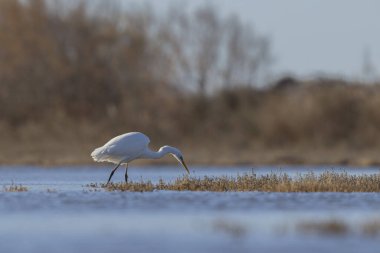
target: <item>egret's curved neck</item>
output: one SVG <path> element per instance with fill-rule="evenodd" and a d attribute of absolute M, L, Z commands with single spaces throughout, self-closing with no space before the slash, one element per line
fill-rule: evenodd
<path fill-rule="evenodd" d="M 153 151 L 148 148 L 145 151 L 142 156 L 142 158 L 158 159 L 161 158 L 167 154 L 171 153 L 171 147 L 167 146 L 163 146 L 165 147 L 161 147 L 157 152 Z"/>

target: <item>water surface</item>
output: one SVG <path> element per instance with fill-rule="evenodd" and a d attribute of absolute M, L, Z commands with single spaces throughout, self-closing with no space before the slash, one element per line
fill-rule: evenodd
<path fill-rule="evenodd" d="M 256 192 L 189 192 L 159 191 L 139 193 L 135 192 L 113 192 L 95 191 L 85 186 L 90 183 L 103 182 L 107 179 L 112 166 L 102 167 L 83 166 L 70 168 L 60 167 L 49 168 L 31 167 L 0 167 L 0 189 L 13 183 L 29 187 L 28 192 L 0 192 L 0 252 L 152 252 L 262 252 L 357 252 L 359 247 L 361 252 L 377 252 L 379 246 L 380 236 L 365 236 L 355 229 L 364 223 L 380 219 L 380 193 L 278 193 Z M 269 173 L 288 173 L 293 176 L 311 171 L 318 173 L 328 170 L 344 171 L 350 174 L 368 174 L 379 173 L 379 168 L 373 167 L 360 168 L 323 166 L 319 167 L 227 167 L 191 167 L 192 173 L 198 176 L 234 176 L 254 171 L 257 175 Z M 354 230 L 342 235 L 302 234 L 297 229 L 297 223 L 318 220 L 338 219 L 351 226 Z M 130 167 L 129 174 L 131 180 L 149 179 L 155 182 L 161 178 L 167 181 L 182 175 L 184 170 L 176 166 L 151 166 L 147 167 Z M 124 179 L 124 169 L 115 173 L 113 180 L 118 182 Z"/>

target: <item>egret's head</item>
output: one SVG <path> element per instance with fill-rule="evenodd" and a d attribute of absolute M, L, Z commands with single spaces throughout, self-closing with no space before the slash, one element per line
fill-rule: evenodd
<path fill-rule="evenodd" d="M 169 146 L 165 146 L 160 149 L 164 149 L 164 150 L 172 155 L 173 155 L 174 158 L 179 161 L 180 164 L 184 167 L 187 172 L 188 173 L 190 174 L 189 170 L 185 162 L 181 151 L 178 149 L 174 147 Z"/>

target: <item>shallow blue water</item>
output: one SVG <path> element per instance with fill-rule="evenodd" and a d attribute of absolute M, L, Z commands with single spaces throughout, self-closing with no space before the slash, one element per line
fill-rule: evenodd
<path fill-rule="evenodd" d="M 68 190 L 76 190 L 89 183 L 96 182 L 105 182 L 108 178 L 109 174 L 113 168 L 112 166 L 82 166 L 60 167 L 11 166 L 0 166 L 0 184 L 10 184 L 13 182 L 19 184 L 27 184 L 33 190 L 42 187 L 42 189 L 50 186 L 53 187 L 58 185 Z M 223 167 L 209 166 L 190 166 L 191 176 L 234 176 L 252 172 L 261 175 L 271 173 L 286 173 L 293 176 L 310 172 L 318 174 L 326 171 L 345 172 L 349 174 L 373 174 L 380 173 L 380 167 L 365 167 L 361 168 L 353 167 L 331 166 L 263 166 L 259 167 L 245 166 L 227 166 Z M 140 166 L 138 167 L 130 166 L 128 171 L 129 179 L 134 181 L 145 180 L 150 180 L 155 183 L 160 179 L 167 181 L 173 180 L 185 174 L 185 170 L 181 167 L 177 166 Z M 123 182 L 125 169 L 120 167 L 113 176 L 112 181 L 119 182 Z"/>
<path fill-rule="evenodd" d="M 159 191 L 142 193 L 128 192 L 95 192 L 85 184 L 96 182 L 104 182 L 108 177 L 111 166 L 101 167 L 83 166 L 81 167 L 60 167 L 50 168 L 28 167 L 0 167 L 0 252 L 178 252 L 350 252 L 378 252 L 380 236 L 369 237 L 363 236 L 359 230 L 360 224 L 380 219 L 380 193 L 271 193 L 261 192 L 227 193 Z M 234 176 L 253 171 L 257 174 L 276 173 L 288 173 L 295 175 L 312 171 L 318 173 L 332 169 L 353 174 L 368 174 L 379 173 L 379 168 L 335 168 L 331 166 L 315 167 L 238 167 L 202 167 L 192 167 L 191 172 L 198 176 Z M 345 221 L 353 231 L 344 235 L 332 235 L 302 234 L 295 228 L 300 222 L 335 219 Z M 129 174 L 131 180 L 149 179 L 156 182 L 160 178 L 172 180 L 183 174 L 184 170 L 176 166 L 152 166 L 148 167 L 130 167 Z M 12 183 L 29 187 L 29 192 L 12 193 L 1 191 L 4 186 L 8 186 Z M 122 181 L 124 177 L 124 170 L 120 169 L 114 176 L 113 181 Z"/>

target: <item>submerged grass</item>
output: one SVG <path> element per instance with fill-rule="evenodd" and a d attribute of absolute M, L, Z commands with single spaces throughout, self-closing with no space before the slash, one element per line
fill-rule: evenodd
<path fill-rule="evenodd" d="M 219 192 L 234 191 L 238 192 L 251 191 L 278 192 L 380 192 L 380 174 L 362 175 L 349 175 L 347 172 L 339 173 L 328 171 L 318 175 L 312 172 L 292 177 L 285 173 L 278 174 L 274 173 L 259 176 L 254 173 L 249 173 L 235 177 L 226 177 L 228 176 L 216 177 L 204 176 L 204 178 L 187 176 L 180 177 L 172 182 L 165 182 L 161 179 L 157 184 L 150 181 L 146 181 L 123 183 L 97 184 L 86 185 L 93 188 L 103 188 L 108 191 L 127 191 L 142 192 L 158 190 L 187 191 L 210 191 Z"/>
<path fill-rule="evenodd" d="M 24 192 L 28 191 L 28 188 L 26 187 L 25 186 L 12 184 L 13 185 L 7 186 L 3 186 L 3 191 L 6 192 Z"/>
<path fill-rule="evenodd" d="M 306 234 L 311 234 L 330 235 L 343 235 L 348 234 L 350 230 L 349 225 L 344 222 L 340 220 L 334 220 L 317 221 L 302 222 L 297 225 L 297 229 L 299 233 Z"/>
<path fill-rule="evenodd" d="M 302 234 L 317 235 L 321 235 L 328 236 L 333 235 L 338 236 L 342 236 L 350 234 L 357 234 L 369 237 L 376 237 L 380 235 L 380 220 L 378 219 L 367 220 L 367 221 L 357 224 L 355 226 L 345 221 L 338 219 L 326 219 L 328 220 L 312 221 L 305 221 L 301 222 L 296 225 L 296 231 Z"/>

